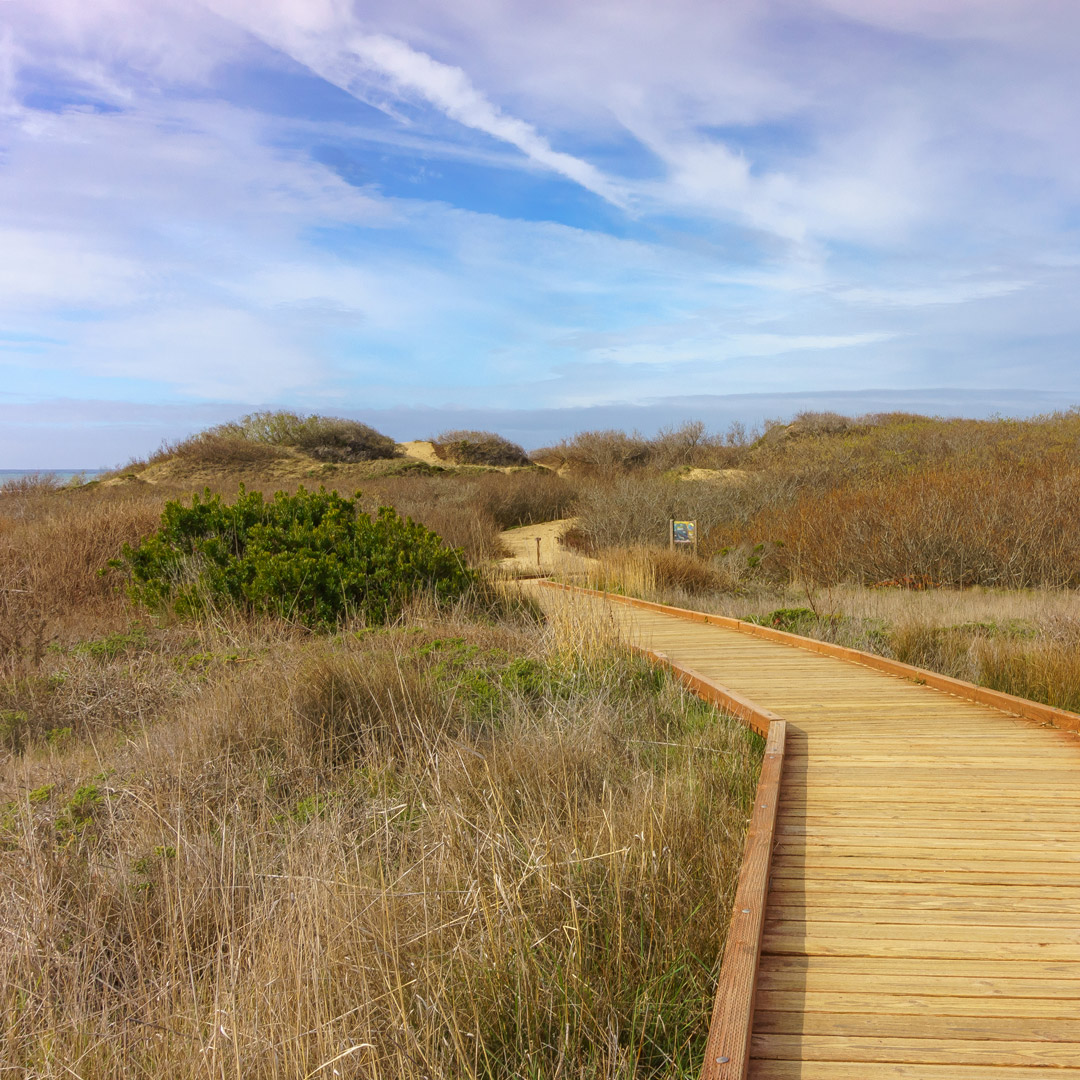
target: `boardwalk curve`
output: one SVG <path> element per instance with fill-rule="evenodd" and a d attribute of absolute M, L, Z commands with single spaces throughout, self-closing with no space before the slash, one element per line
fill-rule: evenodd
<path fill-rule="evenodd" d="M 747 1076 L 756 1080 L 1035 1080 L 1080 1080 L 1080 737 L 1044 723 L 1052 715 L 1064 726 L 1077 725 L 1079 718 L 998 694 L 989 705 L 954 680 L 934 686 L 856 662 L 861 654 L 824 655 L 781 636 L 763 637 L 649 605 L 573 590 L 572 602 L 613 621 L 632 644 L 670 658 L 689 682 L 697 678 L 760 710 L 758 729 L 771 718 L 786 720 L 786 736 L 752 996 L 746 1008 L 747 1064 L 715 1056 L 716 1023 L 739 1009 L 720 986 L 705 1078 Z M 542 603 L 556 603 L 554 588 L 532 585 Z"/>

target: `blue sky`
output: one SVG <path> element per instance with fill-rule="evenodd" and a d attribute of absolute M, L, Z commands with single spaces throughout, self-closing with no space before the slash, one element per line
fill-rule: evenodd
<path fill-rule="evenodd" d="M 277 405 L 361 417 L 404 439 L 462 422 L 498 427 L 533 445 L 597 421 L 649 428 L 676 415 L 753 422 L 806 407 L 876 408 L 914 404 L 928 412 L 1024 414 L 1080 402 L 1080 117 L 1080 7 L 1064 0 L 733 0 L 721 4 L 635 0 L 525 3 L 307 0 L 0 0 L 0 468 L 91 466 L 119 461 L 177 435 L 257 407 Z"/>

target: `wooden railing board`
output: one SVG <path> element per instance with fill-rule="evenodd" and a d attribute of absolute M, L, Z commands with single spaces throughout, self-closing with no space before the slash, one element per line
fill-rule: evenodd
<path fill-rule="evenodd" d="M 631 646 L 631 650 L 671 670 L 681 682 L 698 696 L 734 716 L 760 735 L 767 738 L 771 724 L 783 719 L 776 714 L 759 706 L 748 698 L 698 672 L 658 651 L 638 646 Z"/>

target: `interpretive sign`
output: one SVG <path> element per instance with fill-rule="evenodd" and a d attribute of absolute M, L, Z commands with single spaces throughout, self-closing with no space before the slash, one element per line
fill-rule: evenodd
<path fill-rule="evenodd" d="M 689 546 L 696 550 L 697 542 L 697 522 L 693 520 L 671 520 L 669 524 L 669 546 L 684 545 Z"/>

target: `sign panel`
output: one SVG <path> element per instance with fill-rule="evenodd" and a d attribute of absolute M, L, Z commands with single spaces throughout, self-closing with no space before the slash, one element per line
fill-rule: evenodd
<path fill-rule="evenodd" d="M 672 522 L 672 542 L 678 544 L 696 544 L 696 521 L 680 521 L 676 520 Z"/>

